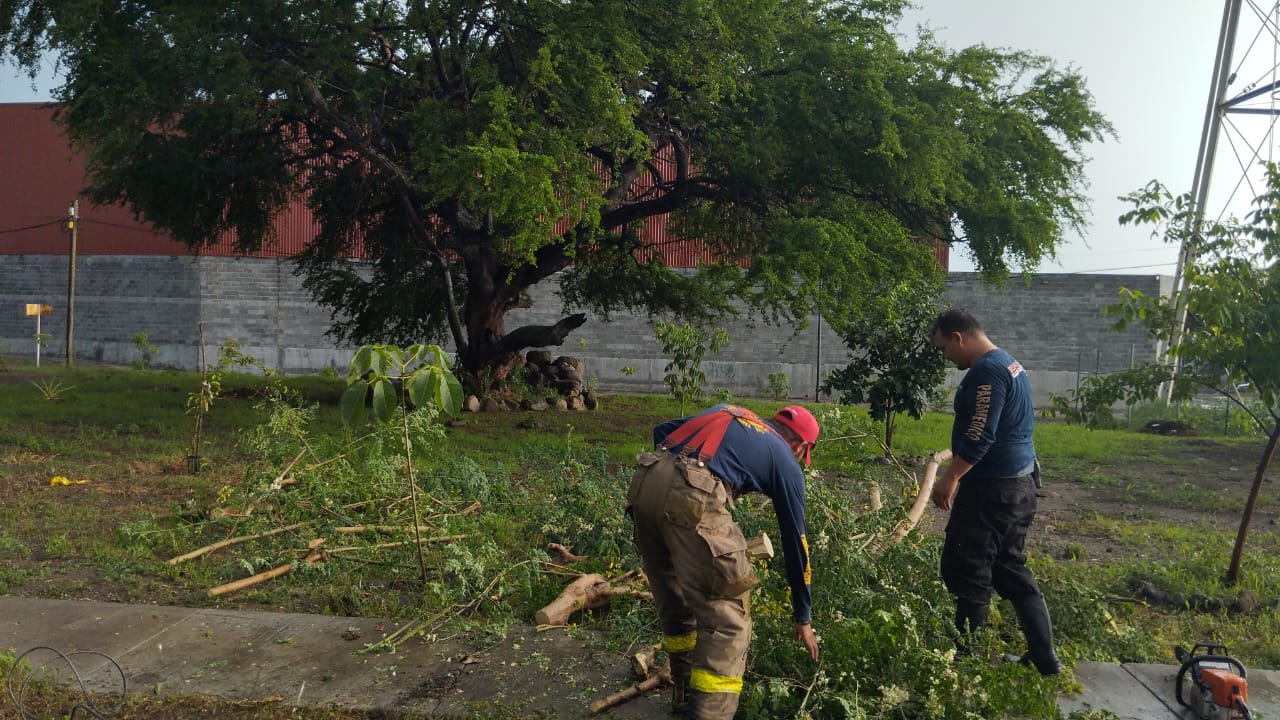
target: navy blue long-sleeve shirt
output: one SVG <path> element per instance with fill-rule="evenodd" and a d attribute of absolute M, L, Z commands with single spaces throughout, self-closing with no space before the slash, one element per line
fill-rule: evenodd
<path fill-rule="evenodd" d="M 971 366 L 962 380 L 954 400 L 955 420 L 952 431 L 951 445 L 953 453 L 973 466 L 968 475 L 975 477 L 1015 477 L 1029 472 L 1035 461 L 1035 450 L 1033 441 L 1034 415 L 1030 385 L 1026 370 L 1007 351 L 997 348 L 986 353 Z"/>
<path fill-rule="evenodd" d="M 772 428 L 739 416 L 730 423 L 718 449 L 707 465 L 713 474 L 727 483 L 735 497 L 750 492 L 759 492 L 770 498 L 778 521 L 793 609 L 793 620 L 807 624 L 811 619 L 810 565 L 805 526 L 805 477 L 790 447 Z M 661 447 L 669 434 L 694 415 L 663 422 L 654 428 L 654 446 Z M 701 414 L 719 411 L 729 406 L 720 403 Z M 678 453 L 685 447 L 681 444 L 667 449 Z"/>

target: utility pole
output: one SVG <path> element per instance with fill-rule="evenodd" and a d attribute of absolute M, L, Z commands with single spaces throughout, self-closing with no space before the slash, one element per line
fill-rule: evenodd
<path fill-rule="evenodd" d="M 75 313 L 76 262 L 77 246 L 78 198 L 69 206 L 69 253 L 68 292 L 66 330 L 66 354 L 65 363 L 68 368 L 74 366 L 73 332 Z"/>

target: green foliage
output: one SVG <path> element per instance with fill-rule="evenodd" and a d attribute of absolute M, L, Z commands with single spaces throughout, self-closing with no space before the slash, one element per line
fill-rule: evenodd
<path fill-rule="evenodd" d="M 460 411 L 463 397 L 461 384 L 449 370 L 450 363 L 440 346 L 416 344 L 404 349 L 387 345 L 366 345 L 356 351 L 348 371 L 347 386 L 340 403 L 343 420 L 349 425 L 359 425 L 363 419 L 367 399 L 371 396 L 375 419 L 384 424 L 390 421 L 399 407 L 431 407 L 456 417 Z M 397 389 L 397 382 L 404 390 L 402 395 Z"/>
<path fill-rule="evenodd" d="M 721 328 L 708 332 L 687 323 L 678 326 L 670 323 L 660 322 L 655 325 L 656 337 L 663 347 L 663 353 L 672 358 L 665 368 L 664 382 L 668 388 L 672 397 L 680 403 L 680 411 L 683 416 L 687 404 L 699 402 L 704 395 L 703 387 L 706 377 L 701 365 L 704 355 L 709 351 L 714 354 L 726 345 L 729 339 L 727 331 Z"/>
<path fill-rule="evenodd" d="M 640 310 L 704 321 L 733 311 L 735 297 L 764 316 L 801 322 L 814 310 L 862 306 L 866 288 L 929 273 L 920 239 L 967 243 L 980 270 L 993 277 L 1051 255 L 1067 228 L 1082 224 L 1084 147 L 1110 133 L 1077 72 L 1058 70 L 1048 58 L 980 46 L 950 51 L 929 35 L 907 48 L 896 31 L 906 2 L 744 3 L 734 0 L 650 4 L 619 0 L 568 2 L 351 3 L 246 1 L 173 6 L 142 0 L 121 7 L 89 0 L 18 0 L 0 5 L 0 53 L 33 72 L 50 56 L 60 60 L 62 123 L 86 159 L 90 197 L 99 204 L 123 203 L 171 236 L 196 247 L 231 234 L 247 249 L 268 239 L 276 212 L 301 196 L 315 212 L 319 231 L 299 261 L 307 289 L 334 312 L 334 334 L 352 342 L 436 340 L 450 333 L 467 374 L 503 362 L 522 347 L 550 345 L 578 325 L 504 327 L 504 317 L 529 287 L 560 273 L 565 303 L 600 313 Z M 681 273 L 653 259 L 668 240 L 640 234 L 647 218 L 669 214 L 672 232 L 705 242 L 708 259 L 697 274 Z M 359 268 L 346 260 L 359 242 L 372 262 Z"/>
<path fill-rule="evenodd" d="M 150 369 L 153 358 L 158 351 L 158 347 L 150 343 L 147 333 L 135 333 L 132 337 L 132 341 L 135 348 L 139 352 L 139 357 L 133 361 L 132 366 L 138 369 Z"/>
<path fill-rule="evenodd" d="M 33 334 L 33 338 L 37 343 L 40 348 L 47 348 L 50 340 L 52 339 L 52 335 L 44 332 Z"/>
<path fill-rule="evenodd" d="M 1051 414 L 1061 416 L 1071 423 L 1083 425 L 1091 429 L 1118 427 L 1113 408 L 1122 401 L 1128 406 L 1155 401 L 1161 385 L 1170 379 L 1170 373 L 1167 367 L 1155 365 L 1134 367 L 1128 370 L 1100 375 L 1092 375 L 1081 378 L 1078 389 L 1069 389 L 1063 394 L 1049 393 Z"/>
<path fill-rule="evenodd" d="M 944 357 L 933 344 L 930 330 L 939 310 L 936 301 L 937 284 L 924 286 L 898 286 L 880 294 L 876 311 L 863 315 L 847 316 L 837 328 L 853 356 L 848 366 L 831 372 L 824 384 L 826 392 L 839 392 L 839 402 L 850 404 L 867 403 L 871 417 L 884 423 L 884 453 L 892 454 L 895 414 L 906 413 L 916 419 L 922 417 L 936 388 L 941 385 L 945 377 Z"/>
<path fill-rule="evenodd" d="M 780 401 L 785 400 L 790 397 L 791 391 L 791 384 L 790 379 L 787 373 L 783 371 L 773 372 L 768 374 L 764 388 L 766 396 L 776 401 Z"/>

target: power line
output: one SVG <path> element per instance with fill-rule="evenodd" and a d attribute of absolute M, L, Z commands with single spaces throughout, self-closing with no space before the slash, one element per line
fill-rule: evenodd
<path fill-rule="evenodd" d="M 60 218 L 39 224 L 38 224 L 15 228 L 0 230 L 0 235 L 21 232 L 46 227 L 63 223 L 65 219 Z"/>
<path fill-rule="evenodd" d="M 1032 273 L 1035 274 L 1078 275 L 1127 270 L 1134 270 L 1141 269 L 1173 266 L 1177 263 L 1171 260 L 1170 262 L 1150 264 L 1094 269 L 1057 273 Z M 968 278 L 947 277 L 946 282 L 951 283 L 974 282 L 981 281 L 982 278 L 977 276 L 977 271 L 969 271 L 976 277 Z M 951 271 L 953 274 L 958 271 Z"/>

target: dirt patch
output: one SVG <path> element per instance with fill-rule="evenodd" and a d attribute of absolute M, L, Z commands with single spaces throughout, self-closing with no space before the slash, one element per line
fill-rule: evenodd
<path fill-rule="evenodd" d="M 1236 529 L 1246 502 L 1262 443 L 1232 443 L 1188 437 L 1173 444 L 1167 456 L 1158 459 L 1130 460 L 1094 464 L 1072 463 L 1047 468 L 1045 487 L 1040 491 L 1038 517 L 1032 533 L 1032 545 L 1057 557 L 1075 557 L 1082 552 L 1089 558 L 1122 551 L 1112 539 L 1082 530 L 1087 519 L 1102 516 L 1140 520 L 1159 519 L 1172 525 Z M 1275 504 L 1263 501 L 1254 515 L 1254 527 L 1271 527 L 1280 521 Z"/>

